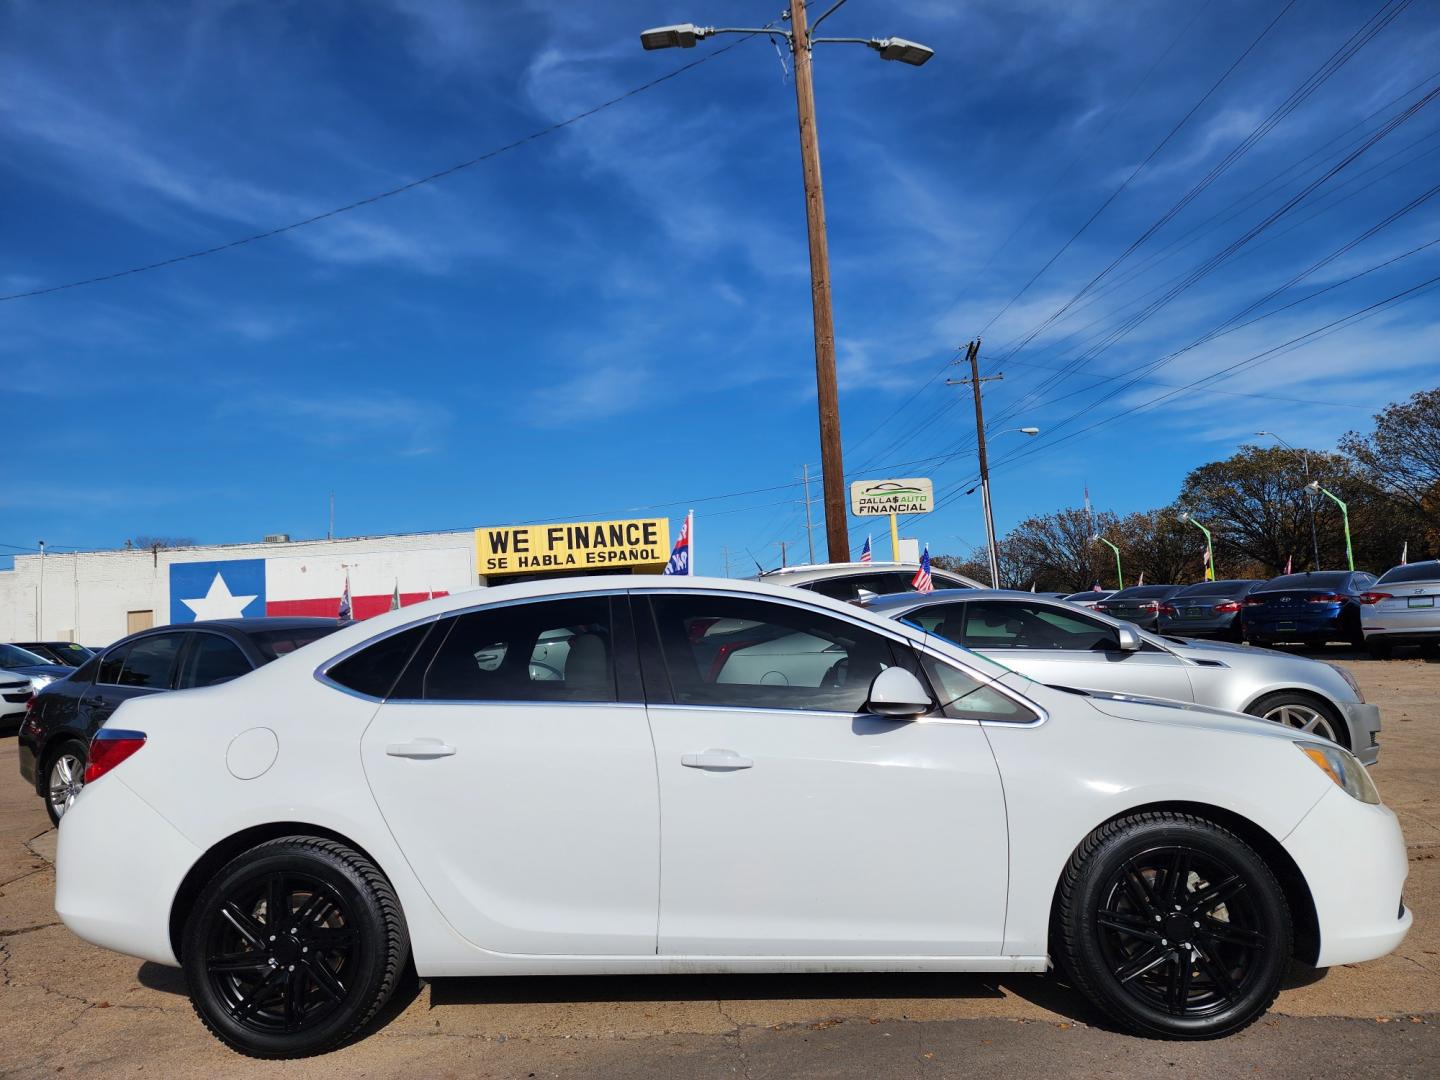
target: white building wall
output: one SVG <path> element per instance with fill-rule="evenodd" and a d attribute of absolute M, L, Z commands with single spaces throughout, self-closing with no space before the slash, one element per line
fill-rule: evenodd
<path fill-rule="evenodd" d="M 467 531 L 325 540 L 204 546 L 161 550 L 123 550 L 15 556 L 13 570 L 0 572 L 0 641 L 73 639 L 87 645 L 103 646 L 126 634 L 128 612 L 152 611 L 156 626 L 170 622 L 169 568 L 173 563 L 265 558 L 273 597 L 280 588 L 291 595 L 338 596 L 348 567 L 353 595 L 389 594 L 398 584 L 402 593 L 455 592 L 476 587 L 473 535 Z"/>

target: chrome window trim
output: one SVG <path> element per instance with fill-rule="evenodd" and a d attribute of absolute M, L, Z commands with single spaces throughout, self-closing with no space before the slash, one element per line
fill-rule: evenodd
<path fill-rule="evenodd" d="M 413 704 L 476 704 L 491 703 L 481 699 L 385 699 L 362 693 L 340 684 L 328 676 L 329 670 L 358 652 L 399 633 L 442 620 L 486 610 L 497 610 L 508 607 L 584 597 L 605 597 L 628 596 L 628 590 L 584 590 L 531 597 L 515 598 L 468 605 L 429 615 L 382 632 L 346 649 L 317 666 L 313 674 L 315 679 L 323 685 L 362 700 L 378 703 L 386 703 L 390 700 Z M 644 702 L 582 702 L 544 701 L 538 702 L 500 701 L 493 704 L 539 704 L 543 705 L 564 704 L 644 704 Z"/>
<path fill-rule="evenodd" d="M 810 710 L 746 706 L 665 704 L 647 705 L 650 711 L 699 711 L 711 712 L 772 715 L 778 713 L 800 717 L 814 717 L 845 720 L 870 719 L 898 724 L 905 723 L 945 724 L 961 726 L 979 726 L 982 721 L 966 718 L 953 718 L 942 715 L 927 714 L 912 718 L 887 717 L 872 713 L 825 710 Z"/>

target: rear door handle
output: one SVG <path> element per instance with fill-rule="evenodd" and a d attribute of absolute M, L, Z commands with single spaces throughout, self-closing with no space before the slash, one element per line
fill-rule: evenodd
<path fill-rule="evenodd" d="M 456 748 L 434 738 L 417 738 L 405 743 L 393 743 L 386 746 L 387 756 L 421 759 L 431 759 L 451 756 L 456 753 Z"/>
<path fill-rule="evenodd" d="M 754 764 L 753 760 L 728 749 L 708 749 L 702 752 L 682 754 L 681 763 L 685 767 L 719 771 L 731 771 L 751 768 Z"/>

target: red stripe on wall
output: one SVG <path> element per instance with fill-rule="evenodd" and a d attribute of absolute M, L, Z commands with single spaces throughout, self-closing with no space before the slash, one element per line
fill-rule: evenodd
<path fill-rule="evenodd" d="M 337 595 L 333 597 L 293 600 L 266 600 L 266 614 L 273 616 L 309 616 L 329 618 L 337 617 L 341 598 Z M 363 596 L 352 596 L 352 606 L 354 618 L 362 620 L 390 611 L 392 593 Z M 400 599 L 402 607 L 425 601 L 430 598 L 431 593 L 401 593 Z M 436 590 L 433 595 L 437 598 L 449 595 L 447 590 Z"/>

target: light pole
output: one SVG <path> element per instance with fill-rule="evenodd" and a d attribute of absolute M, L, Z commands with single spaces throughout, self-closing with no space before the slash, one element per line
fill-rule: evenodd
<path fill-rule="evenodd" d="M 1332 500 L 1339 508 L 1342 514 L 1342 522 L 1345 538 L 1348 570 L 1355 570 L 1348 515 L 1348 508 L 1346 503 L 1337 496 L 1320 485 L 1319 481 L 1315 480 L 1306 485 L 1305 490 L 1313 494 L 1323 494 Z"/>
<path fill-rule="evenodd" d="M 1117 591 L 1124 589 L 1120 551 L 1118 547 L 1107 539 L 1097 533 L 1092 538 L 1092 542 L 1100 542 L 1111 548 L 1115 556 L 1117 571 Z"/>
<path fill-rule="evenodd" d="M 641 45 L 648 50 L 673 47 L 690 48 L 703 38 L 726 33 L 777 35 L 785 37 L 794 58 L 794 75 L 808 228 L 823 493 L 829 561 L 847 562 L 850 555 L 835 359 L 835 343 L 825 218 L 813 90 L 811 51 L 816 43 L 846 43 L 867 45 L 883 58 L 920 67 L 932 57 L 933 49 L 899 38 L 870 39 L 814 36 L 814 31 L 846 1 L 838 0 L 810 25 L 804 0 L 793 0 L 788 14 L 792 29 L 699 27 L 689 23 L 649 29 L 641 33 Z"/>
<path fill-rule="evenodd" d="M 980 426 L 980 435 L 978 443 L 980 449 L 979 456 L 981 472 L 981 484 L 982 504 L 986 530 L 988 559 L 993 588 L 999 588 L 998 554 L 993 515 L 993 508 L 989 480 L 988 460 L 984 449 L 983 416 L 980 412 L 977 398 L 977 422 Z M 1007 429 L 997 434 L 1020 433 L 1032 438 L 1039 434 L 1040 429 L 1036 427 L 1023 427 L 1012 429 Z"/>
<path fill-rule="evenodd" d="M 1178 515 L 1180 522 L 1191 524 L 1201 531 L 1206 539 L 1206 553 L 1205 580 L 1210 581 L 1215 580 L 1215 568 L 1213 546 L 1213 540 L 1210 530 L 1199 522 L 1194 516 L 1187 511 L 1183 511 Z"/>
<path fill-rule="evenodd" d="M 1304 474 L 1307 484 L 1311 481 L 1308 450 L 1299 450 L 1277 434 L 1271 431 L 1265 430 L 1255 432 L 1256 436 L 1270 436 L 1287 449 L 1301 454 Z M 1318 571 L 1320 567 L 1318 548 L 1318 534 L 1314 501 L 1313 497 L 1307 500 L 1310 517 L 1310 528 L 1312 539 L 1312 560 L 1313 568 Z"/>

